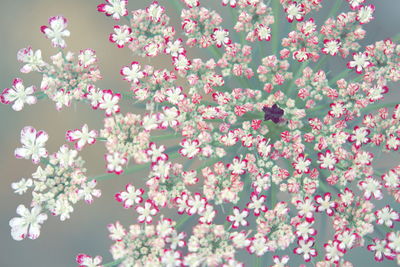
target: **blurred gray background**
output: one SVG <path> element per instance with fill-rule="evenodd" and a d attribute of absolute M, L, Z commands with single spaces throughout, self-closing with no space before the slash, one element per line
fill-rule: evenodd
<path fill-rule="evenodd" d="M 102 255 L 105 263 L 112 260 L 108 250 L 111 242 L 108 238 L 107 224 L 118 220 L 126 226 L 135 222 L 134 210 L 123 210 L 121 205 L 114 200 L 114 194 L 123 189 L 126 182 L 142 183 L 145 172 L 118 177 L 112 181 L 105 181 L 98 186 L 104 194 L 91 205 L 81 203 L 76 205 L 70 219 L 61 223 L 58 218 L 50 216 L 43 226 L 39 239 L 33 241 L 29 240 L 18 242 L 11 239 L 8 223 L 10 219 L 16 216 L 15 209 L 21 203 L 29 205 L 31 195 L 20 196 L 13 194 L 10 184 L 23 177 L 28 178 L 35 169 L 31 161 L 14 159 L 14 149 L 20 145 L 19 137 L 21 129 L 27 125 L 47 131 L 51 135 L 46 147 L 51 153 L 57 150 L 65 141 L 64 137 L 67 130 L 81 127 L 86 122 L 90 128 L 102 128 L 103 111 L 92 111 L 89 106 L 78 104 L 57 113 L 53 102 L 46 100 L 32 106 L 27 106 L 20 112 L 14 112 L 9 105 L 0 105 L 0 171 L 0 267 L 18 267 L 22 266 L 43 267 L 57 267 L 76 266 L 74 259 L 78 253 L 86 253 L 92 255 Z M 88 0 L 33 0 L 1 0 L 0 21 L 0 89 L 10 87 L 14 78 L 19 77 L 23 79 L 25 85 L 40 85 L 40 76 L 35 74 L 24 75 L 18 72 L 21 65 L 16 59 L 16 54 L 19 49 L 30 45 L 35 49 L 41 49 L 45 61 L 56 52 L 40 31 L 40 25 L 46 25 L 49 16 L 62 15 L 68 18 L 71 37 L 67 38 L 68 50 L 75 52 L 89 47 L 96 51 L 103 78 L 97 85 L 101 88 L 110 88 L 120 91 L 129 89 L 129 84 L 123 81 L 119 73 L 120 68 L 134 60 L 143 62 L 148 60 L 133 57 L 128 49 L 119 49 L 108 41 L 108 35 L 113 30 L 114 21 L 97 12 L 96 7 L 102 1 Z M 384 1 L 366 1 L 376 5 L 375 20 L 366 26 L 367 38 L 362 44 L 367 44 L 398 34 L 400 25 L 400 0 L 386 0 Z M 81 154 L 87 162 L 88 174 L 92 176 L 104 172 L 103 149 L 100 144 L 85 149 Z M 352 260 L 356 266 L 372 266 L 373 262 L 373 254 L 357 248 L 348 258 Z M 167 6 L 167 12 L 176 24 L 179 15 L 166 0 L 159 0 L 160 3 Z M 130 0 L 129 6 L 131 10 L 145 7 L 153 1 Z M 320 20 L 328 12 L 333 0 L 326 0 L 324 9 L 316 18 Z M 221 11 L 219 0 L 201 0 L 204 6 L 216 6 Z M 399 162 L 397 158 L 393 161 L 381 161 L 380 166 L 390 168 Z M 233 23 L 228 13 L 224 23 L 230 30 Z M 168 63 L 152 60 L 151 64 L 168 66 Z M 393 262 L 386 261 L 378 266 L 396 266 Z M 343 64 L 343 60 L 332 60 L 330 64 Z M 392 95 L 398 95 L 397 88 L 392 88 Z M 302 262 L 296 260 L 290 265 L 298 264 Z M 129 111 L 129 107 L 124 107 L 123 112 Z M 291 256 L 292 259 L 301 259 L 296 256 Z M 271 265 L 269 261 L 262 266 Z M 331 66 L 342 68 L 344 65 Z M 190 56 L 196 56 L 194 51 Z M 285 36 L 283 31 L 280 37 Z"/>

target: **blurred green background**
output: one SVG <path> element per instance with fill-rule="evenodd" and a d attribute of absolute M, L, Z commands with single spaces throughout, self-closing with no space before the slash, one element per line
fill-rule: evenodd
<path fill-rule="evenodd" d="M 8 223 L 11 218 L 16 216 L 15 209 L 21 202 L 28 207 L 31 197 L 28 193 L 23 197 L 13 194 L 10 184 L 24 177 L 28 179 L 35 168 L 30 161 L 14 159 L 14 149 L 20 145 L 19 137 L 21 129 L 27 125 L 47 131 L 50 136 L 47 146 L 50 153 L 54 152 L 65 142 L 65 132 L 70 129 L 80 128 L 86 122 L 90 128 L 102 128 L 103 111 L 93 111 L 89 106 L 78 104 L 57 112 L 53 102 L 46 100 L 32 106 L 27 106 L 20 112 L 14 112 L 8 104 L 0 106 L 0 221 L 0 267 L 18 267 L 23 266 L 42 267 L 53 266 L 57 267 L 76 266 L 74 259 L 78 253 L 86 253 L 92 255 L 102 255 L 105 263 L 112 259 L 108 251 L 111 242 L 108 238 L 107 224 L 118 220 L 126 226 L 136 221 L 134 210 L 125 210 L 113 198 L 115 193 L 123 189 L 126 183 L 142 184 L 145 172 L 122 176 L 110 181 L 101 182 L 99 186 L 103 193 L 101 199 L 96 199 L 92 205 L 81 203 L 74 206 L 75 211 L 71 215 L 71 219 L 61 223 L 58 218 L 50 216 L 43 226 L 39 239 L 33 241 L 29 240 L 18 242 L 11 239 Z M 120 68 L 134 60 L 161 66 L 169 66 L 169 61 L 143 59 L 135 57 L 126 49 L 119 49 L 108 41 L 108 36 L 115 24 L 113 20 L 96 11 L 96 6 L 102 1 L 86 0 L 1 0 L 0 21 L 0 89 L 10 87 L 14 78 L 19 77 L 23 79 L 26 86 L 33 85 L 40 86 L 40 76 L 36 74 L 23 75 L 19 71 L 21 65 L 16 59 L 16 54 L 19 49 L 30 45 L 35 49 L 42 49 L 44 61 L 57 52 L 40 31 L 40 25 L 46 25 L 49 16 L 64 15 L 69 21 L 68 28 L 71 32 L 71 37 L 67 38 L 68 50 L 75 52 L 89 47 L 96 51 L 103 78 L 97 85 L 104 89 L 110 88 L 120 91 L 129 89 L 129 84 L 123 81 L 119 73 Z M 400 22 L 400 0 L 386 0 L 384 1 L 367 1 L 376 5 L 375 20 L 366 26 L 367 38 L 362 43 L 367 44 L 393 36 L 399 32 Z M 87 162 L 88 174 L 92 176 L 104 172 L 103 149 L 100 144 L 85 149 L 81 154 Z M 347 259 L 352 259 L 356 266 L 396 266 L 393 262 L 386 261 L 380 265 L 373 262 L 373 254 L 360 249 L 356 249 Z M 179 14 L 166 0 L 158 1 L 167 7 L 167 14 L 172 18 L 173 24 L 177 25 Z M 149 5 L 152 1 L 130 0 L 129 7 L 131 11 Z M 391 167 L 398 163 L 398 158 L 387 159 L 381 158 L 380 167 Z M 221 12 L 220 0 L 201 0 L 202 4 L 207 7 L 215 6 Z M 333 0 L 324 0 L 325 7 L 316 17 L 320 21 L 328 11 Z M 344 68 L 344 61 L 339 59 L 329 61 L 332 68 Z M 233 24 L 231 16 L 220 12 L 226 19 L 223 24 L 230 30 Z M 292 256 L 292 265 L 298 265 L 300 257 Z M 196 51 L 189 55 L 196 58 Z M 123 112 L 129 111 L 129 107 L 124 107 Z M 177 31 L 179 37 L 180 31 L 179 25 Z M 398 98 L 398 93 L 391 93 Z M 263 266 L 271 264 L 266 262 Z"/>

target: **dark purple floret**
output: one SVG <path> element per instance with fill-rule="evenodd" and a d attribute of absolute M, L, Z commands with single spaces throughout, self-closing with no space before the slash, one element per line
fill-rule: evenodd
<path fill-rule="evenodd" d="M 264 113 L 265 111 L 264 120 L 266 121 L 271 120 L 275 123 L 278 123 L 283 115 L 284 114 L 284 110 L 278 107 L 277 104 L 275 104 L 271 107 L 264 106 L 263 109 Z"/>

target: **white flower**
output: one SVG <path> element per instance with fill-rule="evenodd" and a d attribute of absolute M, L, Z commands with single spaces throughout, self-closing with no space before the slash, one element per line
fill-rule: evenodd
<path fill-rule="evenodd" d="M 45 34 L 47 38 L 51 39 L 52 45 L 55 47 L 65 48 L 66 47 L 66 43 L 63 37 L 67 37 L 70 36 L 70 32 L 66 29 L 67 25 L 67 19 L 62 16 L 54 16 L 49 19 L 49 21 L 50 27 L 44 26 L 41 27 L 41 31 Z"/>
<path fill-rule="evenodd" d="M 32 179 L 27 179 L 23 178 L 18 182 L 12 183 L 11 187 L 15 190 L 14 193 L 21 195 L 25 193 L 33 184 L 33 183 Z"/>
<path fill-rule="evenodd" d="M 47 64 L 42 60 L 41 50 L 36 50 L 34 53 L 31 47 L 27 47 L 27 48 L 20 49 L 17 54 L 17 60 L 26 64 L 19 70 L 23 73 L 28 73 L 32 71 L 41 71 L 39 70 Z"/>
<path fill-rule="evenodd" d="M 91 204 L 93 201 L 93 196 L 98 198 L 99 197 L 101 196 L 101 192 L 99 189 L 95 189 L 96 184 L 97 184 L 96 180 L 92 180 L 88 182 L 83 184 L 81 189 L 78 190 L 78 195 L 80 198 L 84 198 L 85 202 L 89 204 Z"/>
<path fill-rule="evenodd" d="M 296 2 L 292 2 L 285 10 L 285 11 L 287 14 L 287 18 L 290 23 L 295 19 L 298 21 L 302 21 L 303 19 L 304 11 L 301 5 L 302 4 L 297 4 Z"/>
<path fill-rule="evenodd" d="M 259 24 L 256 28 L 256 33 L 258 37 L 259 41 L 266 40 L 266 41 L 270 41 L 271 37 L 271 28 L 262 24 Z"/>
<path fill-rule="evenodd" d="M 222 0 L 222 5 L 224 6 L 228 5 L 228 2 L 232 8 L 236 7 L 237 3 L 237 0 Z"/>
<path fill-rule="evenodd" d="M 99 101 L 99 108 L 105 110 L 106 116 L 111 116 L 112 114 L 119 113 L 120 109 L 118 103 L 121 98 L 121 95 L 117 93 L 115 94 L 110 90 L 103 90 L 103 94 L 101 99 Z"/>
<path fill-rule="evenodd" d="M 248 223 L 245 219 L 249 214 L 249 210 L 245 208 L 240 213 L 240 209 L 237 207 L 233 207 L 233 215 L 231 215 L 227 217 L 227 221 L 232 222 L 232 226 L 233 228 L 237 228 L 241 225 L 243 226 L 247 226 L 248 224 Z"/>
<path fill-rule="evenodd" d="M 382 199 L 383 197 L 381 189 L 381 183 L 369 176 L 364 180 L 360 181 L 358 185 L 360 189 L 364 191 L 364 198 L 367 200 L 371 199 L 372 195 L 373 196 L 378 200 Z"/>
<path fill-rule="evenodd" d="M 365 6 L 362 6 L 358 11 L 357 17 L 356 19 L 361 23 L 359 24 L 364 24 L 370 22 L 374 17 L 372 16 L 375 10 L 375 9 L 374 5 L 369 5 Z"/>
<path fill-rule="evenodd" d="M 16 217 L 10 220 L 9 224 L 11 227 L 11 234 L 14 240 L 20 241 L 27 237 L 30 239 L 36 239 L 40 234 L 40 224 L 43 224 L 44 221 L 47 220 L 47 214 L 41 214 L 41 206 L 34 206 L 30 212 L 25 206 L 21 204 L 18 206 L 16 212 L 22 217 Z"/>
<path fill-rule="evenodd" d="M 46 158 L 48 155 L 48 153 L 44 146 L 47 140 L 48 140 L 48 136 L 46 132 L 42 131 L 37 131 L 32 126 L 27 126 L 22 129 L 21 134 L 21 142 L 23 146 L 22 148 L 17 148 L 15 151 L 15 156 L 18 158 L 23 158 L 27 159 L 32 158 L 33 163 L 38 164 L 41 158 Z"/>
<path fill-rule="evenodd" d="M 91 49 L 84 49 L 86 50 L 81 50 L 79 56 L 78 55 L 79 64 L 85 68 L 95 63 L 97 60 L 95 53 L 95 51 Z"/>
<path fill-rule="evenodd" d="M 327 39 L 323 41 L 324 45 L 324 48 L 322 48 L 322 52 L 325 54 L 330 54 L 328 55 L 334 56 L 338 53 L 341 46 L 341 43 L 339 39 L 333 39 L 331 40 Z"/>
<path fill-rule="evenodd" d="M 58 161 L 61 167 L 67 168 L 68 167 L 73 166 L 75 159 L 78 153 L 76 150 L 70 150 L 67 145 L 62 145 L 59 150 L 56 154 L 55 157 Z"/>
<path fill-rule="evenodd" d="M 122 16 L 127 16 L 128 14 L 128 10 L 126 9 L 127 3 L 128 5 L 128 0 L 106 0 L 108 4 L 102 4 L 98 5 L 98 11 L 104 13 L 108 16 L 113 16 L 111 17 L 115 20 L 119 20 Z"/>
<path fill-rule="evenodd" d="M 117 174 L 121 174 L 123 171 L 123 170 L 122 166 L 126 164 L 127 163 L 127 159 L 124 156 L 117 152 L 116 152 L 112 154 L 107 154 L 105 157 L 107 164 L 107 169 L 109 173 L 112 173 L 113 172 Z"/>
<path fill-rule="evenodd" d="M 220 26 L 219 28 L 215 28 L 211 37 L 215 43 L 218 48 L 219 48 L 223 45 L 228 45 L 232 42 L 231 41 L 229 37 L 229 31 L 226 29 L 222 29 Z"/>
<path fill-rule="evenodd" d="M 0 102 L 6 104 L 13 102 L 12 108 L 16 111 L 21 111 L 24 106 L 24 104 L 28 104 L 31 105 L 36 103 L 37 101 L 36 97 L 32 95 L 36 89 L 35 86 L 31 86 L 26 88 L 24 87 L 22 79 L 16 78 L 13 82 L 13 88 L 8 88 L 4 89 L 4 90 L 0 96 Z"/>
<path fill-rule="evenodd" d="M 138 84 L 139 83 L 139 79 L 143 78 L 145 75 L 145 73 L 141 71 L 140 72 L 141 67 L 138 62 L 135 62 L 135 61 L 131 63 L 131 68 L 130 68 L 126 66 L 121 69 L 120 73 L 125 76 L 124 80 Z"/>
<path fill-rule="evenodd" d="M 358 74 L 362 73 L 362 70 L 372 65 L 369 61 L 370 56 L 369 56 L 367 52 L 362 53 L 361 52 L 357 53 L 354 53 L 353 56 L 353 61 L 348 62 L 346 66 L 350 69 L 356 68 L 355 69 Z"/>
<path fill-rule="evenodd" d="M 132 208 L 135 202 L 137 204 L 142 202 L 143 200 L 142 196 L 144 192 L 144 190 L 140 188 L 136 189 L 135 188 L 132 184 L 127 184 L 126 187 L 126 191 L 122 191 L 116 194 L 115 197 L 118 202 L 123 202 L 124 209 L 125 208 Z"/>
<path fill-rule="evenodd" d="M 183 139 L 180 143 L 180 144 L 182 147 L 183 148 L 179 149 L 179 153 L 184 157 L 189 157 L 187 158 L 191 159 L 202 150 L 201 149 L 199 146 L 200 144 L 198 140 L 197 139 L 195 140 Z"/>
<path fill-rule="evenodd" d="M 70 204 L 68 200 L 65 198 L 60 198 L 56 201 L 54 209 L 52 210 L 52 214 L 56 216 L 60 216 L 60 220 L 63 221 L 70 218 L 70 213 L 73 212 L 73 208 Z"/>
<path fill-rule="evenodd" d="M 126 234 L 126 230 L 125 229 L 118 220 L 115 224 L 109 224 L 107 227 L 110 233 L 109 237 L 110 237 L 111 240 L 118 241 L 122 240 Z"/>
<path fill-rule="evenodd" d="M 153 22 L 159 22 L 163 13 L 164 13 L 164 8 L 159 5 L 157 1 L 154 1 L 150 6 L 146 8 L 146 12 L 147 12 L 150 18 Z"/>
<path fill-rule="evenodd" d="M 182 262 L 180 253 L 177 251 L 176 251 L 169 250 L 164 252 L 162 257 L 161 260 L 163 266 L 167 267 L 182 266 Z"/>
<path fill-rule="evenodd" d="M 109 37 L 109 40 L 112 42 L 117 44 L 118 48 L 120 48 L 124 47 L 125 44 L 130 42 L 134 39 L 131 36 L 132 32 L 131 28 L 130 28 L 126 25 L 117 25 L 115 26 L 114 27 L 114 33 L 111 33 Z"/>
<path fill-rule="evenodd" d="M 384 224 L 388 227 L 393 227 L 393 221 L 400 221 L 400 218 L 399 213 L 398 213 L 392 209 L 389 205 L 386 205 L 385 207 L 381 209 L 376 211 L 375 214 L 377 218 L 376 223 L 382 225 L 380 224 Z"/>
<path fill-rule="evenodd" d="M 144 207 L 140 206 L 138 206 L 136 207 L 136 211 L 139 213 L 138 220 L 141 223 L 145 222 L 147 223 L 151 223 L 152 221 L 152 216 L 154 216 L 158 213 L 158 209 L 153 203 L 151 200 L 147 200 L 144 205 Z"/>
<path fill-rule="evenodd" d="M 102 257 L 100 256 L 93 257 L 93 258 L 88 255 L 84 254 L 78 254 L 76 258 L 77 263 L 80 264 L 80 267 L 84 267 L 82 266 L 89 267 L 101 267 L 102 259 Z"/>
<path fill-rule="evenodd" d="M 93 144 L 96 142 L 96 138 L 98 135 L 98 131 L 94 130 L 89 131 L 87 124 L 84 124 L 81 130 L 78 129 L 67 131 L 66 136 L 67 140 L 73 142 L 77 141 L 79 142 L 75 143 L 75 147 L 77 150 L 81 150 L 86 144 Z"/>

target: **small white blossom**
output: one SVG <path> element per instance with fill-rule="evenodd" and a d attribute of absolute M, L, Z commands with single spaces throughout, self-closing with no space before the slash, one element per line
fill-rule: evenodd
<path fill-rule="evenodd" d="M 41 206 L 34 206 L 30 212 L 25 206 L 21 204 L 17 209 L 16 213 L 22 217 L 16 217 L 10 220 L 9 224 L 11 227 L 11 234 L 13 238 L 18 241 L 22 240 L 27 237 L 30 239 L 36 239 L 40 234 L 40 228 L 41 228 L 40 224 L 43 224 L 44 221 L 47 220 L 47 214 L 40 213 L 41 211 Z"/>
<path fill-rule="evenodd" d="M 18 158 L 23 158 L 27 159 L 32 158 L 33 163 L 38 164 L 41 158 L 45 158 L 48 156 L 48 152 L 44 146 L 48 139 L 47 133 L 43 131 L 37 131 L 32 126 L 27 126 L 22 129 L 21 134 L 21 142 L 23 146 L 22 148 L 17 148 L 15 151 L 15 156 Z"/>
<path fill-rule="evenodd" d="M 65 48 L 66 47 L 66 43 L 64 39 L 62 38 L 70 36 L 70 32 L 66 29 L 67 25 L 67 20 L 65 17 L 61 16 L 54 16 L 49 19 L 49 21 L 50 27 L 46 26 L 41 26 L 41 31 L 45 34 L 47 38 L 51 39 L 52 45 L 55 47 Z"/>

